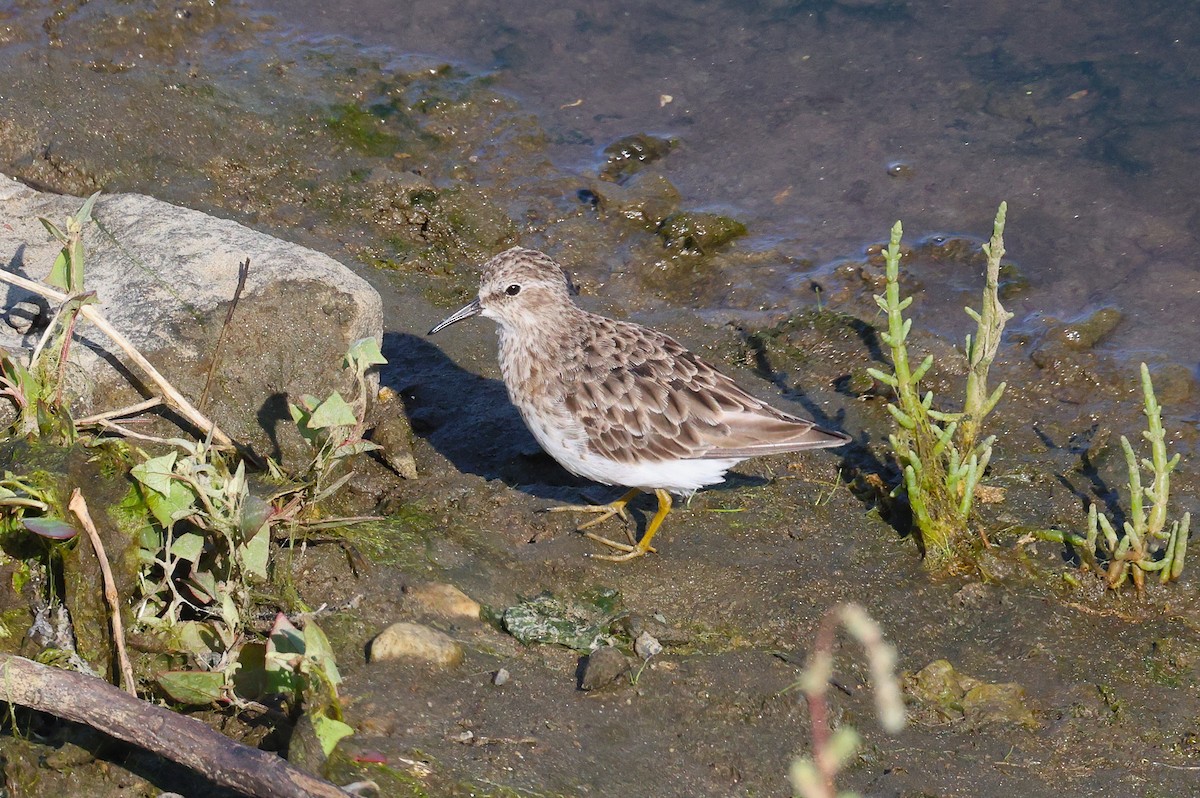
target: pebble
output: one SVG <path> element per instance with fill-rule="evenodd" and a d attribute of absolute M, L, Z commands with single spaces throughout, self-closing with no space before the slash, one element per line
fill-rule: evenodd
<path fill-rule="evenodd" d="M 511 676 L 509 671 L 504 668 L 500 668 L 494 673 L 492 681 L 495 686 L 503 686 L 510 680 Z"/>
<path fill-rule="evenodd" d="M 371 642 L 369 660 L 373 662 L 400 659 L 414 659 L 445 668 L 450 668 L 461 664 L 465 656 L 465 651 L 461 644 L 442 632 L 420 624 L 404 622 L 393 623 Z"/>
<path fill-rule="evenodd" d="M 424 582 L 404 586 L 404 596 L 424 612 L 448 619 L 458 619 L 479 620 L 482 606 L 458 588 L 449 584 L 433 582 Z"/>
<path fill-rule="evenodd" d="M 630 669 L 630 663 L 627 657 L 614 646 L 603 646 L 593 651 L 587 656 L 580 679 L 579 685 L 581 690 L 589 691 L 603 687 L 615 681 Z"/>
<path fill-rule="evenodd" d="M 647 632 L 643 631 L 637 638 L 634 645 L 635 653 L 644 660 L 648 660 L 653 657 L 662 652 L 663 647 L 658 640 Z"/>
<path fill-rule="evenodd" d="M 1036 728 L 1039 724 L 1030 707 L 1024 688 L 1016 683 L 1000 683 L 998 684 L 980 684 L 969 690 L 962 699 L 962 706 L 965 719 L 970 726 L 977 727 L 987 724 L 1007 724 L 1018 725 L 1028 728 Z"/>

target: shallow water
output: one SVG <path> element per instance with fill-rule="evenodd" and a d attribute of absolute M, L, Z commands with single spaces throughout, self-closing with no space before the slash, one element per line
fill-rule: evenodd
<path fill-rule="evenodd" d="M 1196 371 L 1200 346 L 1200 265 L 1195 256 L 1200 217 L 1196 139 L 1200 119 L 1200 14 L 1193 2 L 1036 4 L 993 2 L 777 2 L 585 3 L 416 0 L 399 8 L 383 0 L 351 0 L 331 6 L 312 0 L 254 0 L 250 6 L 270 12 L 304 41 L 335 35 L 402 54 L 420 54 L 487 72 L 549 131 L 559 166 L 594 171 L 600 149 L 621 136 L 642 131 L 675 137 L 682 143 L 668 158 L 666 172 L 690 207 L 715 207 L 748 222 L 752 235 L 738 246 L 767 247 L 826 267 L 885 237 L 892 221 L 902 218 L 910 241 L 945 233 L 985 237 L 999 200 L 1009 202 L 1008 250 L 1032 285 L 1014 305 L 1016 326 L 1038 331 L 1045 316 L 1069 319 L 1105 306 L 1119 307 L 1125 318 L 1103 346 L 1129 358 L 1164 357 Z M 784 308 L 813 301 L 808 280 L 780 280 L 761 286 L 763 308 Z M 958 337 L 963 318 L 928 320 Z M 929 284 L 946 282 L 952 275 L 917 275 Z"/>

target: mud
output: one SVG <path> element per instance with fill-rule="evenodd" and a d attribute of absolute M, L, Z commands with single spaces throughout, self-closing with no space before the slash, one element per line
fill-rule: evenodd
<path fill-rule="evenodd" d="M 1103 336 L 1121 333 L 1120 317 L 1050 312 L 1011 331 L 992 376 L 1010 386 L 990 425 L 999 437 L 987 484 L 1004 489 L 1003 502 L 980 505 L 978 527 L 991 541 L 974 573 L 928 574 L 904 525 L 851 477 L 896 478 L 885 444 L 890 423 L 882 393 L 864 371 L 883 362 L 872 295 L 881 288 L 878 249 L 802 254 L 757 239 L 669 249 L 659 234 L 660 221 L 680 212 L 701 215 L 723 200 L 716 185 L 703 204 L 673 186 L 674 148 L 658 150 L 620 184 L 603 179 L 605 153 L 581 170 L 559 167 L 543 120 L 481 72 L 333 42 L 300 47 L 273 23 L 238 5 L 134 3 L 114 15 L 91 4 L 59 8 L 34 2 L 4 9 L 0 60 L 11 82 L 0 103 L 0 167 L 31 182 L 64 191 L 135 190 L 226 215 L 355 263 L 384 295 L 389 321 L 381 383 L 399 393 L 415 434 L 416 481 L 366 474 L 348 501 L 387 510 L 387 522 L 344 531 L 369 568 L 351 569 L 342 547 L 314 546 L 281 553 L 282 570 L 308 606 L 333 608 L 320 617 L 337 651 L 354 735 L 329 764 L 335 781 L 375 779 L 384 795 L 786 795 L 788 763 L 808 746 L 808 713 L 794 686 L 823 613 L 839 601 L 858 601 L 880 622 L 910 674 L 942 659 L 984 684 L 1020 686 L 1034 721 L 957 712 L 913 700 L 913 723 L 894 738 L 877 730 L 865 665 L 855 645 L 840 647 L 833 721 L 858 728 L 866 743 L 839 786 L 876 796 L 1168 796 L 1192 794 L 1200 745 L 1200 636 L 1194 564 L 1174 586 L 1151 585 L 1144 596 L 1108 593 L 1059 546 L 1028 540 L 1031 528 L 1082 529 L 1090 501 L 1116 512 L 1129 505 L 1118 435 L 1137 440 L 1143 424 L 1135 366 L 1103 349 Z M 516 242 L 546 248 L 572 272 L 588 308 L 653 325 L 676 336 L 761 396 L 856 436 L 842 451 L 749 460 L 728 482 L 674 511 L 656 541 L 660 554 L 619 566 L 588 559 L 595 545 L 573 532 L 571 517 L 540 512 L 549 504 L 611 499 L 611 491 L 577 481 L 541 452 L 504 396 L 488 322 L 457 325 L 431 340 L 422 333 L 475 290 L 471 264 Z M 5 774 L 13 794 L 223 795 L 146 755 L 40 718 L 32 740 L 4 739 Z M 606 688 L 579 690 L 581 651 L 518 643 L 497 620 L 506 608 L 544 592 L 569 601 L 599 589 L 616 591 L 624 619 L 612 632 L 630 655 L 629 619 L 654 619 L 666 650 Z M 978 237 L 909 240 L 905 289 L 916 295 L 914 347 L 938 356 L 926 384 L 949 409 L 960 398 L 965 304 L 978 304 Z M 1185 461 L 1173 479 L 1174 512 L 1200 514 L 1195 372 L 1166 355 L 1149 353 L 1153 374 L 1172 394 L 1163 421 Z M 466 662 L 451 670 L 365 661 L 365 646 L 388 623 L 410 619 L 430 622 L 467 645 Z M 975 98 L 997 117 L 1064 125 L 1065 70 L 1030 91 Z M 438 620 L 404 598 L 403 586 L 421 581 L 450 582 L 486 606 L 479 622 Z M 248 720 L 214 715 L 213 724 L 267 747 L 286 745 Z M 1013 291 L 1021 290 L 1021 247 L 1010 242 Z M 844 98 L 814 98 L 814 109 L 846 114 Z M 654 507 L 641 499 L 632 513 L 643 528 Z M 882 240 L 884 228 L 854 231 L 859 242 Z M 790 303 L 761 301 L 783 286 Z M 922 177 L 899 168 L 889 181 Z"/>

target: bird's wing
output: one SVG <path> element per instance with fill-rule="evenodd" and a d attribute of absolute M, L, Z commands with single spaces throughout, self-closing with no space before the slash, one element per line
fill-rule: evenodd
<path fill-rule="evenodd" d="M 670 337 L 644 327 L 596 316 L 580 346 L 567 382 L 565 404 L 581 420 L 591 450 L 613 461 L 744 458 L 759 455 L 842 445 L 850 439 L 846 435 L 823 429 L 810 421 L 779 411 L 754 397 Z"/>

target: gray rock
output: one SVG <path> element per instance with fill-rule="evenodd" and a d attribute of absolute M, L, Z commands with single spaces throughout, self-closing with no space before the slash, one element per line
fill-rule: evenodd
<path fill-rule="evenodd" d="M 238 277 L 240 261 L 251 259 L 245 290 L 227 331 L 206 407 L 200 408 L 228 434 L 271 456 L 299 457 L 307 451 L 289 420 L 287 402 L 307 392 L 322 397 L 339 388 L 345 396 L 353 381 L 340 365 L 348 346 L 360 338 L 382 336 L 382 308 L 379 296 L 366 282 L 330 257 L 227 221 L 136 194 L 101 195 L 92 213 L 96 223 L 85 229 L 85 289 L 96 292 L 101 313 L 194 405 L 200 399 Z M 6 270 L 41 282 L 47 275 L 61 247 L 37 221 L 41 215 L 60 225 L 81 207 L 84 199 L 38 192 L 0 174 L 0 248 Z M 126 357 L 96 328 L 82 320 L 79 328 L 84 345 L 71 347 L 74 369 L 68 384 L 76 413 L 114 409 L 139 401 L 146 395 L 132 387 Z M 25 335 L 12 327 L 14 318 L 25 314 L 20 302 L 46 303 L 23 289 L 0 284 L 0 300 L 10 324 L 0 326 L 0 345 L 11 351 L 32 348 L 42 328 L 35 324 Z"/>
<path fill-rule="evenodd" d="M 603 687 L 615 681 L 630 669 L 630 660 L 615 647 L 611 646 L 603 646 L 591 652 L 587 657 L 582 672 L 579 685 L 581 690 L 589 691 Z"/>
<path fill-rule="evenodd" d="M 399 622 L 391 625 L 377 636 L 370 644 L 370 661 L 375 662 L 398 659 L 412 659 L 422 661 L 445 668 L 455 667 L 463 661 L 465 652 L 461 644 L 442 632 L 420 624 Z"/>
<path fill-rule="evenodd" d="M 648 660 L 662 652 L 663 647 L 659 641 L 653 636 L 644 630 L 637 638 L 634 645 L 635 653 L 644 660 Z"/>

